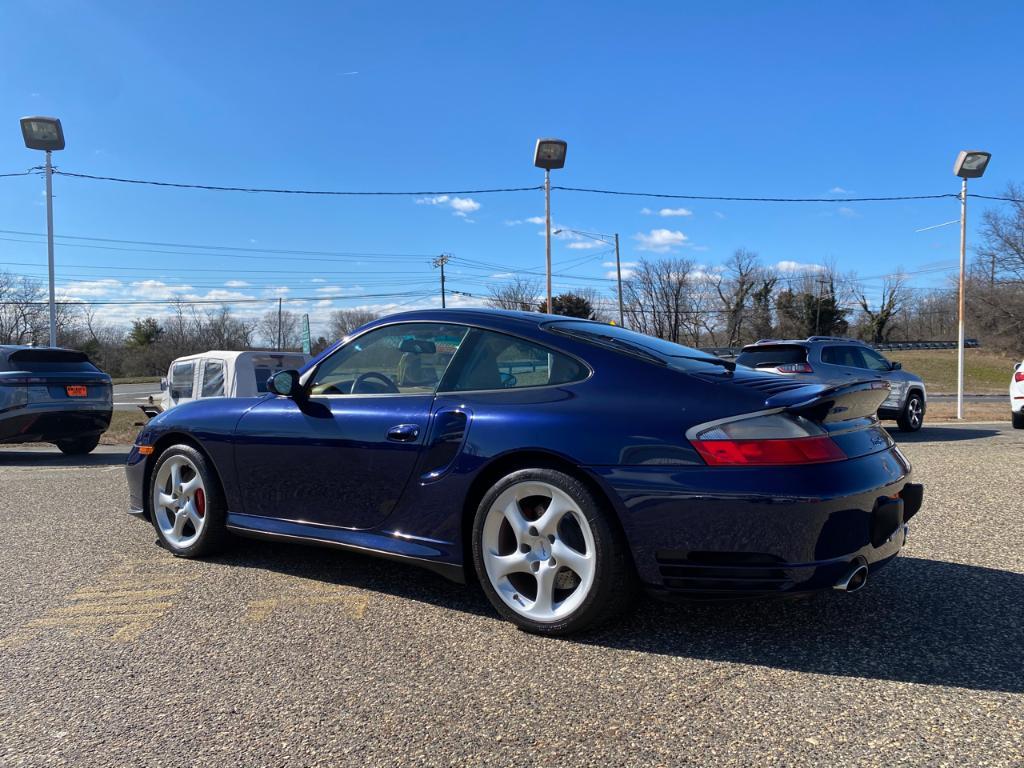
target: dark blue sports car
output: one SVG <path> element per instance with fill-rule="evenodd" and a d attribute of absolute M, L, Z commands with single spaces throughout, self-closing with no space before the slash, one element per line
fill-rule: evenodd
<path fill-rule="evenodd" d="M 875 418 L 888 386 L 879 380 L 830 387 L 759 373 L 686 347 L 604 324 L 540 314 L 453 309 L 395 314 L 365 326 L 297 371 L 280 371 L 270 380 L 271 393 L 257 398 L 201 400 L 161 413 L 142 430 L 126 464 L 133 514 L 151 519 L 165 548 L 180 557 L 211 554 L 231 534 L 332 546 L 419 564 L 460 582 L 475 574 L 496 610 L 526 630 L 549 634 L 566 634 L 607 619 L 627 607 L 639 584 L 663 595 L 704 599 L 797 594 L 826 589 L 855 590 L 903 547 L 907 520 L 921 508 L 922 488 L 909 482 L 911 466 Z"/>

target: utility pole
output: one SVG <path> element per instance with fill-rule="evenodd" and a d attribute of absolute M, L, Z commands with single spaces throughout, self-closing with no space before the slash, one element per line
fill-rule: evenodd
<path fill-rule="evenodd" d="M 619 313 L 619 323 L 620 327 L 624 327 L 624 312 L 621 269 L 619 243 L 619 234 L 615 232 L 614 236 L 617 283 Z"/>
<path fill-rule="evenodd" d="M 433 260 L 433 267 L 440 267 L 440 278 L 441 298 L 442 308 L 446 308 L 445 274 L 445 265 L 451 259 L 451 254 L 442 254 Z"/>
<path fill-rule="evenodd" d="M 282 334 L 283 330 L 282 326 L 283 320 L 283 301 L 282 297 L 279 297 L 278 302 L 278 330 L 277 349 L 282 350 Z"/>
<path fill-rule="evenodd" d="M 49 282 L 49 347 L 57 347 L 56 330 L 55 277 L 54 256 L 53 214 L 52 199 L 52 172 L 51 151 L 46 149 L 45 156 L 45 164 L 47 227 L 48 262 Z"/>
<path fill-rule="evenodd" d="M 958 306 L 958 347 L 957 370 L 957 401 L 956 418 L 959 420 L 963 419 L 964 364 L 965 328 L 965 277 L 966 255 L 967 177 L 963 177 L 961 195 L 960 244 Z"/>
<path fill-rule="evenodd" d="M 550 196 L 550 170 L 545 168 L 545 218 L 546 224 L 545 228 L 546 244 L 546 299 L 547 313 L 551 315 L 553 311 L 552 296 L 552 276 L 551 243 L 552 234 L 551 227 Z"/>
<path fill-rule="evenodd" d="M 820 335 L 820 320 L 822 296 L 825 283 L 825 278 L 819 278 L 818 281 L 819 288 L 818 292 L 817 309 L 816 316 L 815 335 Z"/>

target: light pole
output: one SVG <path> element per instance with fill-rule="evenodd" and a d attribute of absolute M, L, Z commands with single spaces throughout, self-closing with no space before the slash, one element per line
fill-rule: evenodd
<path fill-rule="evenodd" d="M 546 255 L 546 283 L 547 313 L 551 315 L 552 311 L 551 221 L 550 206 L 550 170 L 564 168 L 567 149 L 567 144 L 564 140 L 556 139 L 538 139 L 535 146 L 534 165 L 545 170 L 545 217 Z"/>
<path fill-rule="evenodd" d="M 444 268 L 452 256 L 449 254 L 441 254 L 440 256 L 434 259 L 432 263 L 435 268 L 440 267 L 440 283 L 442 308 L 446 308 L 445 285 L 445 273 Z"/>
<path fill-rule="evenodd" d="M 958 313 L 958 353 L 957 376 L 957 420 L 963 419 L 964 367 L 965 323 L 965 282 L 966 260 L 966 224 L 967 178 L 981 178 L 986 169 L 992 154 L 982 151 L 960 151 L 954 165 L 954 174 L 962 179 L 960 199 L 961 203 L 960 230 L 960 259 Z"/>
<path fill-rule="evenodd" d="M 20 123 L 26 148 L 45 151 L 46 206 L 47 212 L 47 234 L 49 281 L 49 346 L 56 347 L 56 321 L 52 197 L 52 171 L 51 152 L 65 149 L 65 142 L 60 120 L 56 118 L 36 116 L 21 118 Z"/>
<path fill-rule="evenodd" d="M 624 306 L 623 301 L 621 268 L 619 244 L 619 233 L 611 234 L 594 233 L 564 228 L 560 228 L 552 233 L 556 235 L 564 231 L 569 232 L 607 244 L 614 244 L 617 282 L 617 295 L 619 315 L 619 323 L 620 327 L 625 327 L 624 318 Z"/>

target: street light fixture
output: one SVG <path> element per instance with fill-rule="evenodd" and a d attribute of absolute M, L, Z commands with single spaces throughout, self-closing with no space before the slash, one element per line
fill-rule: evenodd
<path fill-rule="evenodd" d="M 550 210 L 550 170 L 563 168 L 567 150 L 567 144 L 564 140 L 556 139 L 538 139 L 535 146 L 534 165 L 545 170 L 545 195 L 546 275 L 547 314 L 552 314 L 551 219 Z"/>
<path fill-rule="evenodd" d="M 620 327 L 625 327 L 621 269 L 619 245 L 619 233 L 612 234 L 594 233 L 564 228 L 560 228 L 552 233 L 557 235 L 564 231 L 595 240 L 609 245 L 614 244 L 617 282 L 617 292 L 619 315 L 619 323 Z"/>
<path fill-rule="evenodd" d="M 961 203 L 960 232 L 960 260 L 958 314 L 958 356 L 957 379 L 957 420 L 963 419 L 964 363 L 965 325 L 965 281 L 966 259 L 966 225 L 967 179 L 982 177 L 991 158 L 991 154 L 983 151 L 960 151 L 954 165 L 954 174 L 962 179 L 962 184 L 960 197 Z"/>
<path fill-rule="evenodd" d="M 56 321 L 53 229 L 52 194 L 52 171 L 51 152 L 65 149 L 65 142 L 62 127 L 59 119 L 51 117 L 34 116 L 22 118 L 20 122 L 25 146 L 30 149 L 45 151 L 46 204 L 47 212 L 47 236 L 49 279 L 49 346 L 56 347 Z"/>

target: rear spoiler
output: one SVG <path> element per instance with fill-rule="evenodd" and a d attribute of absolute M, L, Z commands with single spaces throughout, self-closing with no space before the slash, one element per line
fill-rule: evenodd
<path fill-rule="evenodd" d="M 792 413 L 800 414 L 819 422 L 828 423 L 845 421 L 858 418 L 873 417 L 889 394 L 890 386 L 889 381 L 879 380 L 867 380 L 838 385 L 812 385 L 780 393 L 769 398 L 765 403 L 768 408 L 781 408 Z"/>

